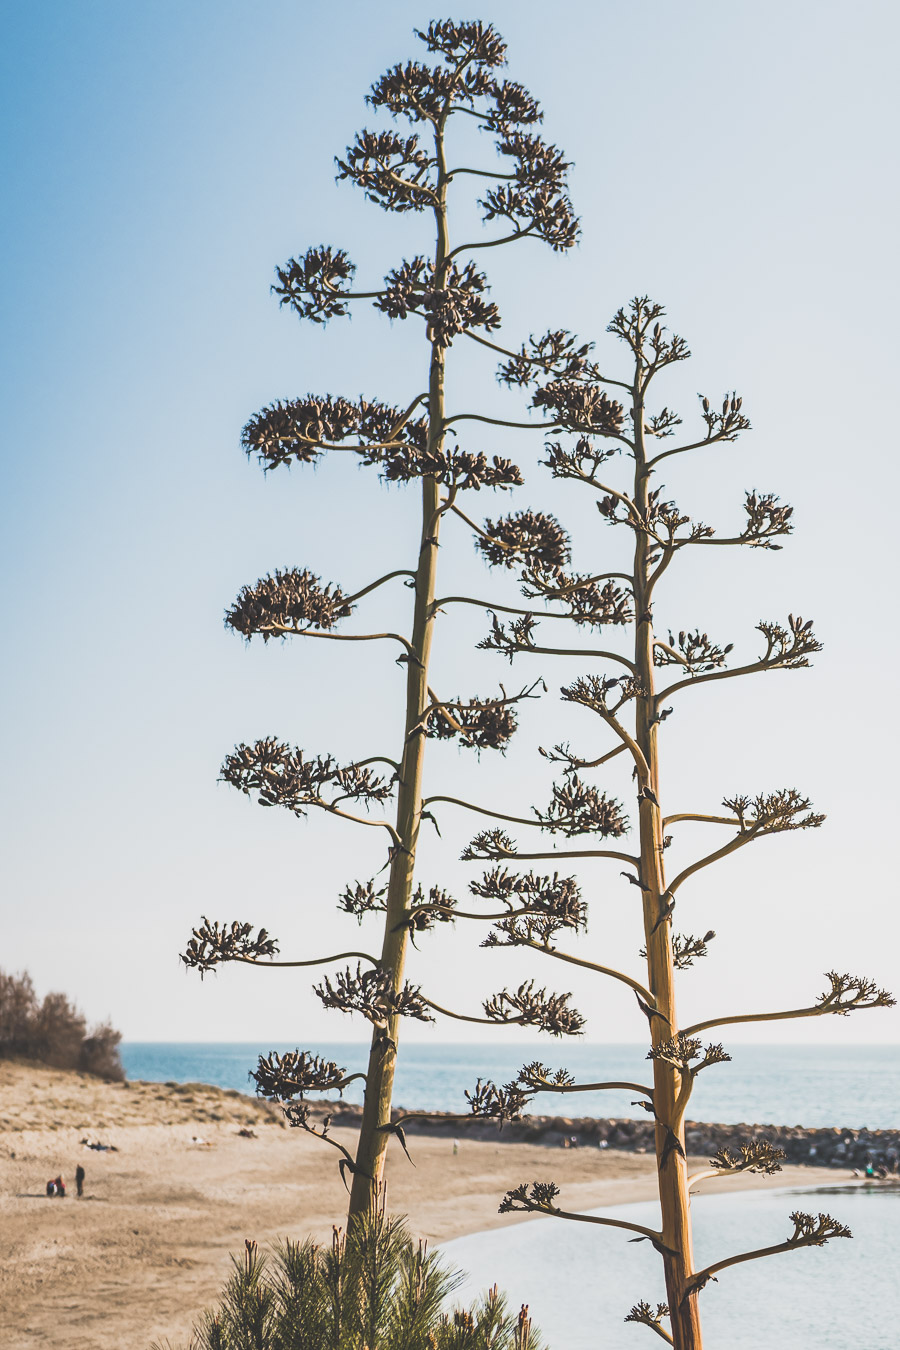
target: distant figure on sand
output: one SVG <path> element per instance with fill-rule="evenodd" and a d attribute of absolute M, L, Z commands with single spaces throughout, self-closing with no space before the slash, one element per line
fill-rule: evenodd
<path fill-rule="evenodd" d="M 46 1195 L 53 1198 L 56 1194 L 56 1181 L 51 1179 L 46 1183 Z"/>
<path fill-rule="evenodd" d="M 80 1199 L 83 1195 L 83 1186 L 85 1178 L 85 1171 L 82 1165 L 79 1164 L 76 1168 L 75 1175 L 75 1179 L 77 1195 Z"/>

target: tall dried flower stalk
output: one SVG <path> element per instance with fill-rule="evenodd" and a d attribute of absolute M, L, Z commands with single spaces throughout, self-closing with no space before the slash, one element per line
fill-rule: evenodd
<path fill-rule="evenodd" d="M 245 636 L 393 643 L 407 672 L 403 743 L 395 755 L 373 755 L 345 765 L 329 755 L 312 755 L 270 737 L 239 746 L 226 758 L 221 776 L 242 792 L 303 817 L 313 808 L 388 834 L 387 885 L 373 879 L 347 885 L 338 907 L 356 917 L 383 912 L 383 941 L 377 956 L 359 950 L 295 961 L 275 961 L 279 946 L 264 928 L 202 919 L 181 959 L 202 973 L 224 962 L 311 967 L 348 959 L 357 964 L 324 979 L 316 991 L 326 1007 L 361 1014 L 372 1026 L 361 1131 L 354 1156 L 313 1121 L 304 1098 L 309 1092 L 340 1091 L 354 1076 L 308 1052 L 263 1057 L 255 1076 L 259 1090 L 284 1103 L 290 1121 L 338 1147 L 342 1174 L 352 1176 L 350 1216 L 366 1213 L 382 1173 L 391 1128 L 391 1100 L 401 1017 L 432 1020 L 434 1007 L 404 977 L 410 935 L 456 918 L 457 905 L 440 887 L 415 884 L 417 844 L 429 802 L 422 799 L 425 749 L 428 738 L 455 738 L 464 746 L 504 750 L 516 726 L 515 704 L 533 694 L 536 686 L 486 699 L 441 697 L 433 691 L 430 669 L 434 627 L 444 603 L 436 598 L 440 531 L 448 514 L 470 524 L 457 499 L 466 492 L 514 487 L 523 481 L 513 462 L 461 447 L 451 423 L 493 420 L 468 411 L 447 415 L 444 374 L 452 345 L 461 335 L 485 345 L 501 319 L 471 253 L 536 238 L 563 252 L 575 243 L 579 229 L 566 191 L 566 158 L 534 132 L 543 113 L 524 87 L 500 76 L 506 47 L 490 24 L 437 21 L 418 34 L 435 64 L 399 63 L 375 82 L 368 104 L 410 124 L 412 134 L 363 129 L 338 163 L 338 172 L 388 212 L 431 215 L 435 231 L 432 249 L 402 262 L 374 289 L 355 289 L 355 267 L 343 249 L 321 245 L 277 268 L 276 296 L 302 319 L 321 324 L 348 314 L 356 302 L 368 302 L 391 319 L 421 321 L 428 385 L 400 404 L 315 394 L 271 404 L 249 420 L 243 434 L 244 448 L 269 472 L 289 463 L 313 463 L 326 453 L 351 452 L 388 482 L 419 483 L 421 495 L 421 538 L 415 563 L 347 591 L 302 569 L 278 571 L 243 589 L 226 615 L 228 626 Z M 343 626 L 367 594 L 402 578 L 415 594 L 410 632 L 346 632 Z M 532 990 L 500 995 L 489 1020 L 520 1023 L 563 1020 L 565 999 Z M 490 231 L 478 241 L 452 241 L 447 219 L 451 193 L 473 180 L 485 184 L 479 203 Z M 462 167 L 451 158 L 451 119 L 472 117 L 494 142 L 500 167 Z M 392 817 L 368 812 L 393 808 Z M 496 545 L 516 550 L 515 540 Z"/>
<path fill-rule="evenodd" d="M 667 1304 L 636 1303 L 624 1320 L 646 1326 L 680 1350 L 698 1350 L 703 1345 L 697 1296 L 711 1278 L 734 1264 L 851 1235 L 827 1214 L 793 1213 L 789 1238 L 762 1249 L 725 1257 L 697 1270 L 693 1259 L 690 1193 L 697 1180 L 748 1171 L 775 1172 L 782 1154 L 767 1144 L 749 1140 L 736 1155 L 722 1150 L 702 1173 L 688 1175 L 683 1122 L 698 1073 L 730 1059 L 722 1044 L 704 1044 L 702 1034 L 726 1025 L 823 1016 L 892 1005 L 893 998 L 869 979 L 828 971 L 824 993 L 804 1007 L 714 1016 L 683 1028 L 676 1009 L 676 975 L 706 955 L 715 933 L 677 934 L 672 924 L 681 890 L 695 874 L 747 846 L 777 833 L 818 828 L 824 821 L 801 792 L 790 787 L 726 797 L 718 811 L 666 811 L 660 777 L 660 728 L 685 692 L 724 679 L 805 668 L 820 649 L 809 621 L 790 615 L 785 622 L 760 622 L 761 648 L 755 658 L 729 666 L 731 648 L 698 631 L 660 632 L 654 619 L 659 585 L 671 565 L 685 549 L 733 547 L 774 550 L 792 529 L 792 510 L 771 493 L 747 492 L 743 528 L 726 538 L 690 516 L 652 484 L 661 464 L 675 456 L 735 441 L 750 425 L 737 394 L 728 394 L 718 406 L 701 395 L 699 436 L 671 445 L 682 419 L 666 406 L 654 413 L 648 404 L 651 383 L 662 370 L 691 356 L 685 340 L 663 327 L 663 307 L 639 296 L 614 316 L 608 330 L 628 347 L 632 368 L 623 379 L 607 379 L 589 356 L 590 348 L 559 332 L 507 353 L 500 379 L 533 390 L 532 405 L 552 418 L 545 426 L 569 435 L 547 444 L 547 463 L 554 477 L 576 483 L 594 495 L 600 516 L 632 535 L 631 570 L 580 576 L 565 572 L 568 542 L 557 523 L 518 542 L 523 593 L 550 603 L 566 600 L 574 623 L 632 624 L 633 641 L 625 652 L 602 652 L 541 645 L 536 614 L 508 621 L 495 614 L 483 646 L 513 658 L 525 654 L 581 656 L 599 668 L 562 688 L 562 700 L 591 712 L 609 734 L 609 748 L 581 755 L 562 744 L 541 753 L 563 768 L 565 786 L 555 788 L 553 808 L 538 819 L 574 834 L 592 813 L 599 833 L 608 834 L 611 821 L 626 824 L 623 809 L 581 778 L 621 754 L 631 763 L 637 806 L 637 848 L 623 873 L 641 894 L 646 975 L 639 979 L 557 947 L 558 928 L 523 916 L 501 918 L 484 945 L 524 947 L 617 981 L 632 991 L 648 1026 L 652 1083 L 577 1083 L 567 1071 L 532 1062 L 504 1087 L 480 1082 L 470 1097 L 475 1113 L 511 1118 L 537 1095 L 626 1088 L 655 1120 L 661 1224 L 658 1230 L 609 1217 L 571 1213 L 556 1203 L 559 1190 L 552 1182 L 525 1183 L 507 1192 L 500 1211 L 521 1210 L 625 1229 L 652 1243 L 664 1261 Z M 725 839 L 668 879 L 664 860 L 673 830 L 688 821 L 726 833 Z M 478 836 L 464 856 L 503 861 L 549 855 L 522 854 L 510 838 L 496 831 Z M 491 563 L 509 561 L 491 550 L 522 531 L 516 517 L 485 524 L 482 548 Z M 622 452 L 634 462 L 630 482 L 607 481 L 606 462 Z"/>

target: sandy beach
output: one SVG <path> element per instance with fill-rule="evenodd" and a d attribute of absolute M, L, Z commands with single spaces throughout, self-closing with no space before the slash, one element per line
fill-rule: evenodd
<path fill-rule="evenodd" d="M 347 1197 L 338 1175 L 336 1150 L 284 1125 L 279 1112 L 238 1093 L 205 1086 L 144 1083 L 110 1084 L 78 1074 L 0 1061 L 0 1344 L 7 1350 L 146 1350 L 155 1339 L 186 1346 L 196 1314 L 215 1298 L 246 1236 L 264 1245 L 280 1237 L 329 1237 L 333 1221 L 342 1219 Z M 497 1205 L 506 1189 L 524 1180 L 553 1179 L 562 1187 L 566 1208 L 583 1209 L 654 1198 L 653 1160 L 647 1155 L 589 1148 L 566 1150 L 524 1143 L 468 1139 L 462 1133 L 457 1156 L 450 1138 L 421 1136 L 409 1140 L 415 1168 L 394 1144 L 387 1172 L 389 1209 L 407 1215 L 413 1232 L 435 1243 L 527 1218 L 497 1215 Z M 702 1185 L 718 1189 L 840 1182 L 850 1174 L 833 1168 L 787 1167 L 774 1178 L 748 1177 Z M 64 1200 L 47 1199 L 45 1183 L 61 1172 L 70 1191 Z M 83 1199 L 75 1198 L 74 1172 L 80 1162 L 86 1173 Z M 345 1128 L 334 1135 L 350 1147 L 354 1132 Z M 106 1150 L 90 1149 L 89 1142 L 114 1146 Z"/>

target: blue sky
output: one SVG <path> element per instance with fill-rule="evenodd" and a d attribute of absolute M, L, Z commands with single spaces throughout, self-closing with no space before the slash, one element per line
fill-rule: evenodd
<path fill-rule="evenodd" d="M 416 334 L 366 313 L 322 333 L 280 312 L 268 291 L 275 264 L 321 240 L 344 246 L 372 279 L 428 243 L 427 221 L 390 218 L 334 178 L 333 157 L 371 117 L 362 96 L 386 64 L 416 54 L 412 28 L 440 15 L 415 4 L 58 3 L 6 5 L 3 302 L 5 654 L 3 969 L 29 968 L 41 990 L 64 987 L 94 1017 L 111 1016 L 130 1039 L 349 1039 L 364 1029 L 321 1010 L 304 977 L 229 969 L 203 986 L 175 958 L 200 913 L 265 922 L 291 954 L 357 943 L 356 925 L 334 913 L 336 891 L 367 869 L 372 849 L 335 823 L 264 813 L 215 780 L 222 757 L 236 741 L 273 733 L 312 749 L 352 754 L 398 724 L 400 687 L 389 657 L 346 658 L 346 649 L 248 648 L 222 629 L 221 613 L 241 585 L 280 565 L 306 566 L 353 589 L 387 566 L 404 566 L 414 529 L 414 499 L 340 463 L 266 478 L 239 451 L 240 426 L 265 402 L 314 390 L 402 399 L 422 378 Z M 486 4 L 479 9 L 508 39 L 511 71 L 546 107 L 546 133 L 573 157 L 572 194 L 585 228 L 579 249 L 559 259 L 537 244 L 490 258 L 488 268 L 508 341 L 560 324 L 595 339 L 608 367 L 621 357 L 604 328 L 615 308 L 638 290 L 662 300 L 695 354 L 660 394 L 687 416 L 698 392 L 741 391 L 755 430 L 734 448 L 672 467 L 666 487 L 705 520 L 735 522 L 745 487 L 773 490 L 796 506 L 796 534 L 782 554 L 700 558 L 669 583 L 662 620 L 755 650 L 753 624 L 794 611 L 813 616 L 827 647 L 812 671 L 694 693 L 665 742 L 664 784 L 674 809 L 713 809 L 724 794 L 797 784 L 830 818 L 818 834 L 768 841 L 698 881 L 685 900 L 682 928 L 720 932 L 713 955 L 683 986 L 688 1016 L 807 1001 L 833 964 L 896 983 L 896 732 L 890 696 L 898 659 L 893 627 L 896 323 L 895 8 L 887 3 L 647 3 Z M 560 737 L 553 694 L 524 717 L 519 744 L 502 763 L 435 746 L 429 788 L 508 802 L 514 814 L 548 796 L 550 777 L 534 746 Z M 411 973 L 440 1001 L 467 1008 L 526 969 L 518 954 L 479 953 L 463 927 L 429 940 Z M 521 461 L 529 480 L 512 505 L 553 508 L 576 532 L 578 558 L 608 567 L 624 542 L 536 466 L 540 437 L 501 434 L 484 447 Z M 448 624 L 436 650 L 440 685 L 485 693 L 510 674 L 501 659 L 471 650 L 485 623 L 476 613 Z M 633 964 L 639 939 L 624 880 L 586 873 L 593 950 Z M 454 350 L 453 407 L 521 413 L 476 355 Z M 596 1040 L 638 1040 L 643 1029 L 619 995 L 573 983 Z M 425 851 L 423 879 L 465 886 L 457 852 L 475 826 L 455 815 Z M 896 1013 L 802 1026 L 812 1039 L 898 1040 Z M 447 575 L 476 595 L 493 585 L 461 530 L 447 544 Z M 544 674 L 553 692 L 578 667 L 514 668 L 514 680 Z M 403 595 L 373 603 L 371 615 L 402 621 Z M 469 504 L 479 516 L 510 508 L 486 496 Z"/>

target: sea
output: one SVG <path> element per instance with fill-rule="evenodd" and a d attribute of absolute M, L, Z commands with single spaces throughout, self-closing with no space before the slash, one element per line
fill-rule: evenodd
<path fill-rule="evenodd" d="M 697 1121 L 815 1127 L 900 1128 L 900 1046 L 832 1045 L 747 1045 L 732 1046 L 732 1062 L 707 1069 L 698 1079 L 689 1114 Z M 465 1096 L 479 1077 L 503 1084 L 511 1080 L 526 1061 L 539 1060 L 553 1068 L 565 1066 L 579 1082 L 617 1081 L 646 1082 L 649 1069 L 643 1046 L 635 1044 L 579 1044 L 548 1048 L 546 1041 L 512 1047 L 507 1043 L 488 1041 L 476 1044 L 406 1044 L 398 1064 L 393 1101 L 402 1108 L 465 1113 L 468 1108 Z M 296 1043 L 202 1043 L 124 1042 L 120 1052 L 129 1079 L 168 1082 L 201 1082 L 252 1093 L 249 1075 L 261 1054 L 296 1049 Z M 542 1093 L 530 1108 L 535 1114 L 643 1119 L 632 1091 L 569 1095 Z M 364 1070 L 368 1052 L 366 1043 L 322 1043 L 306 1047 L 352 1072 Z M 360 1082 L 346 1089 L 345 1100 L 361 1101 Z"/>
<path fill-rule="evenodd" d="M 824 1246 L 771 1256 L 726 1269 L 699 1295 L 705 1345 L 711 1350 L 898 1350 L 900 1343 L 900 1282 L 897 1277 L 900 1190 L 887 1184 L 701 1195 L 692 1201 L 697 1268 L 730 1255 L 782 1242 L 792 1233 L 791 1211 L 828 1212 L 852 1229 L 852 1240 L 835 1239 Z M 454 1297 L 468 1304 L 494 1281 L 505 1292 L 514 1311 L 524 1302 L 551 1350 L 639 1350 L 645 1343 L 660 1343 L 649 1330 L 623 1321 L 632 1306 L 643 1299 L 654 1306 L 665 1299 L 659 1258 L 647 1242 L 630 1243 L 627 1233 L 547 1217 L 445 1243 L 441 1252 L 466 1277 Z M 604 1213 L 644 1225 L 658 1225 L 657 1207 L 649 1203 L 617 1206 Z"/>
<path fill-rule="evenodd" d="M 852 1185 L 716 1194 L 714 1183 L 704 1183 L 692 1203 L 697 1263 L 781 1242 L 792 1232 L 791 1211 L 828 1212 L 852 1229 L 853 1239 L 752 1261 L 721 1272 L 700 1295 L 706 1345 L 717 1350 L 900 1350 L 900 1186 L 862 1181 Z M 633 1303 L 664 1301 L 659 1258 L 647 1242 L 630 1242 L 627 1234 L 604 1227 L 541 1217 L 445 1243 L 441 1253 L 461 1278 L 453 1300 L 468 1304 L 496 1282 L 514 1310 L 525 1302 L 548 1350 L 632 1350 L 653 1338 L 648 1330 L 623 1321 Z M 733 1062 L 707 1070 L 699 1080 L 690 1113 L 693 1119 L 716 1122 L 880 1129 L 900 1127 L 900 1046 L 740 1045 L 733 1048 Z M 482 1044 L 406 1044 L 398 1067 L 395 1102 L 410 1109 L 465 1111 L 465 1093 L 479 1077 L 508 1082 L 524 1062 L 534 1059 L 567 1068 L 580 1081 L 646 1081 L 647 1065 L 641 1045 L 568 1045 L 557 1058 L 543 1045 Z M 253 1090 L 248 1077 L 260 1054 L 297 1048 L 290 1043 L 125 1043 L 121 1054 L 129 1078 L 168 1082 L 203 1082 L 244 1091 Z M 637 1118 L 632 1094 L 604 1093 L 541 1097 L 537 1109 L 542 1113 Z M 363 1043 L 323 1043 L 307 1047 L 354 1072 L 365 1067 L 367 1048 Z M 656 1204 L 617 1205 L 606 1214 L 650 1226 L 660 1223 Z M 546 1177 L 498 1177 L 498 1190 L 525 1180 L 552 1179 L 553 1154 L 548 1149 Z M 345 1096 L 359 1101 L 358 1083 Z"/>

